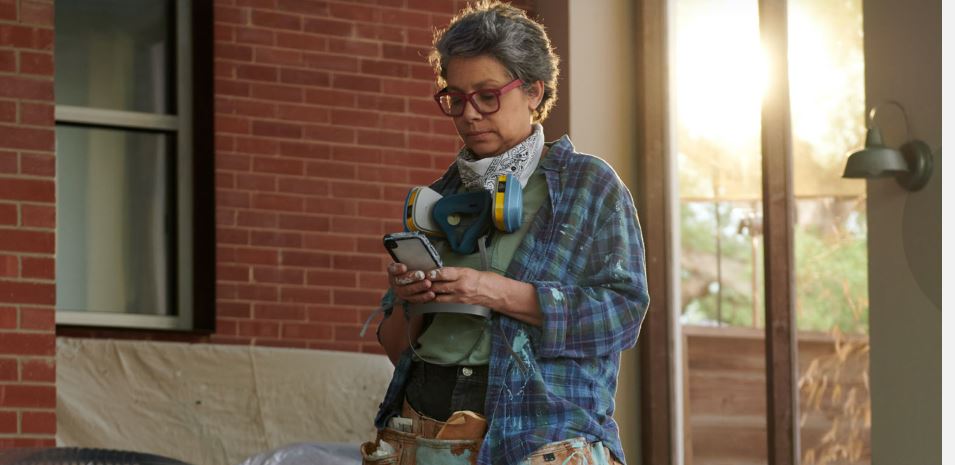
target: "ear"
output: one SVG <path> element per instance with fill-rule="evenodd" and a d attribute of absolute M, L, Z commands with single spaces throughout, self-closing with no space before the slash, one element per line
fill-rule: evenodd
<path fill-rule="evenodd" d="M 539 80 L 533 83 L 530 88 L 525 92 L 528 97 L 528 107 L 532 112 L 536 110 L 542 100 L 544 91 L 544 86 L 543 81 Z"/>

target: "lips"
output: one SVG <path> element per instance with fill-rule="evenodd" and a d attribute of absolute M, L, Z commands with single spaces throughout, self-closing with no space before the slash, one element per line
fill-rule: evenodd
<path fill-rule="evenodd" d="M 473 138 L 475 138 L 490 134 L 491 134 L 491 131 L 470 131 L 466 133 L 465 132 L 466 137 Z"/>

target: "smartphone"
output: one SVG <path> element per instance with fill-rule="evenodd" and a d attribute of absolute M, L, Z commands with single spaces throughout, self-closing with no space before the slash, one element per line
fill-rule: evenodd
<path fill-rule="evenodd" d="M 383 241 L 386 249 L 395 261 L 406 265 L 409 271 L 429 271 L 443 266 L 440 257 L 426 236 L 418 231 L 388 234 L 384 236 Z"/>

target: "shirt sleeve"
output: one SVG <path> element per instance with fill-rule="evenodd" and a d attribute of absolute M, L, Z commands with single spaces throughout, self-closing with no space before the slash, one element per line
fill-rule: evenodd
<path fill-rule="evenodd" d="M 580 358 L 600 356 L 621 352 L 634 346 L 649 304 L 649 296 L 647 288 L 643 240 L 635 209 L 630 194 L 618 196 L 608 214 L 600 219 L 589 248 L 585 267 L 578 282 L 571 284 L 545 281 L 531 282 L 536 288 L 543 319 L 537 352 L 543 358 L 564 357 Z"/>

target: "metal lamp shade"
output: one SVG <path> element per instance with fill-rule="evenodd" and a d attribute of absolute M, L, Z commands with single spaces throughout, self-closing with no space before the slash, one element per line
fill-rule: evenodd
<path fill-rule="evenodd" d="M 881 134 L 877 127 L 872 127 L 867 132 L 865 148 L 851 154 L 846 164 L 843 175 L 844 178 L 871 178 L 895 176 L 899 174 L 908 172 L 909 168 L 900 151 L 885 146 L 882 141 Z"/>

